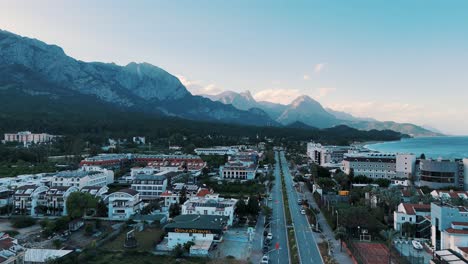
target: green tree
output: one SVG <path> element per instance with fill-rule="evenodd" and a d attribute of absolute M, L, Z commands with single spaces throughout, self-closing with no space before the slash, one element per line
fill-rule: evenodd
<path fill-rule="evenodd" d="M 173 203 L 175 204 L 171 204 L 171 206 L 169 208 L 169 213 L 171 218 L 172 218 L 176 216 L 180 215 L 181 211 L 181 210 L 180 206 L 181 207 L 178 203 Z"/>
<path fill-rule="evenodd" d="M 184 204 L 187 200 L 187 190 L 185 186 L 184 186 L 181 191 L 180 197 L 179 198 L 179 202 L 180 204 Z"/>
<path fill-rule="evenodd" d="M 73 219 L 78 218 L 84 216 L 85 213 L 87 209 L 96 208 L 99 200 L 92 195 L 88 193 L 78 192 L 74 192 L 72 193 L 71 193 L 67 200 L 66 205 L 67 205 L 68 215 Z"/>
<path fill-rule="evenodd" d="M 339 226 L 335 231 L 336 235 L 336 239 L 339 239 L 340 241 L 340 253 L 342 250 L 342 240 L 346 238 L 347 232 L 346 234 L 346 230 L 343 226 Z"/>
<path fill-rule="evenodd" d="M 247 205 L 246 205 L 244 200 L 242 197 L 237 201 L 236 206 L 235 212 L 238 216 L 242 217 L 247 215 L 248 213 Z"/>
<path fill-rule="evenodd" d="M 258 200 L 259 199 L 255 196 L 251 196 L 249 199 L 247 206 L 247 210 L 250 215 L 258 216 L 257 215 L 259 214 L 260 208 Z"/>
<path fill-rule="evenodd" d="M 185 251 L 183 245 L 179 244 L 178 244 L 173 248 L 172 253 L 172 255 L 176 258 L 180 258 L 184 256 Z"/>

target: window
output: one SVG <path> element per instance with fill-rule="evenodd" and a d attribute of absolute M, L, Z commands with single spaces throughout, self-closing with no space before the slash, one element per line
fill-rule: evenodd
<path fill-rule="evenodd" d="M 402 221 L 405 221 L 405 217 L 402 217 Z"/>

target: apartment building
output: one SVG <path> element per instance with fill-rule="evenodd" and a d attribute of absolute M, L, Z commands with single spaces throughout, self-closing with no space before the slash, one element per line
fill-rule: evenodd
<path fill-rule="evenodd" d="M 247 180 L 251 180 L 255 179 L 256 173 L 258 168 L 257 165 L 249 162 L 233 161 L 229 162 L 227 162 L 224 166 L 220 166 L 220 178 L 226 180 L 239 180 L 243 181 Z"/>
<path fill-rule="evenodd" d="M 45 205 L 44 198 L 45 193 L 47 192 L 49 188 L 45 186 L 26 185 L 18 187 L 13 195 L 13 204 L 14 202 L 15 213 L 23 214 L 36 215 L 36 207 L 40 205 Z"/>
<path fill-rule="evenodd" d="M 29 144 L 33 143 L 35 144 L 52 142 L 57 136 L 56 135 L 52 135 L 45 133 L 33 133 L 29 131 L 21 131 L 23 132 L 11 133 L 5 133 L 4 136 L 4 141 L 5 143 L 10 142 L 16 142 L 25 144 Z"/>
<path fill-rule="evenodd" d="M 44 202 L 39 202 L 39 204 L 42 204 L 47 211 L 46 211 L 48 215 L 62 215 L 64 216 L 68 214 L 66 202 L 71 193 L 80 191 L 77 187 L 73 186 L 55 186 L 49 188 L 46 192 L 44 196 L 40 197 L 44 199 Z"/>
<path fill-rule="evenodd" d="M 197 155 L 221 155 L 219 156 L 228 155 L 232 155 L 238 152 L 239 151 L 238 148 L 234 147 L 226 146 L 217 146 L 219 147 L 205 148 L 197 148 L 194 150 Z"/>
<path fill-rule="evenodd" d="M 442 188 L 447 187 L 456 187 L 464 189 L 465 187 L 465 175 L 464 164 L 462 160 L 429 159 L 420 159 L 419 162 L 419 173 L 418 177 L 419 181 L 418 184 L 421 186 L 427 186 L 434 189 Z"/>
<path fill-rule="evenodd" d="M 372 153 L 352 153 L 350 154 L 345 154 L 342 163 L 342 167 L 344 172 L 348 174 L 353 170 L 356 177 L 360 175 L 375 179 L 380 178 L 391 179 L 396 177 L 396 154 Z"/>
<path fill-rule="evenodd" d="M 108 205 L 108 218 L 114 220 L 126 220 L 136 213 L 140 212 L 143 207 L 142 199 L 140 198 L 140 194 L 136 191 L 132 189 L 123 189 L 116 192 L 109 194 L 105 199 L 105 201 Z"/>
<path fill-rule="evenodd" d="M 81 189 L 86 186 L 105 186 L 114 182 L 114 171 L 93 166 L 91 167 L 85 166 L 77 170 L 71 171 L 64 171 L 56 173 L 51 179 L 51 186 L 73 186 L 77 187 Z"/>
<path fill-rule="evenodd" d="M 307 145 L 307 156 L 315 163 L 323 166 L 327 164 L 340 164 L 344 158 L 344 155 L 350 152 L 354 148 L 349 146 L 324 146 L 319 143 L 309 142 Z"/>
<path fill-rule="evenodd" d="M 160 198 L 161 194 L 166 191 L 168 184 L 168 172 L 161 172 L 156 174 L 139 174 L 135 175 L 132 181 L 131 188 L 139 193 L 142 200 L 154 200 Z"/>

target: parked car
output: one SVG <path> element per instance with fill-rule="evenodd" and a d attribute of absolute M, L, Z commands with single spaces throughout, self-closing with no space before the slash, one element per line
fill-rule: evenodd
<path fill-rule="evenodd" d="M 300 210 L 302 211 L 300 211 L 302 215 L 305 215 L 306 213 L 307 212 L 303 209 Z"/>
<path fill-rule="evenodd" d="M 269 247 L 268 246 L 264 246 L 263 249 L 262 253 L 263 252 L 265 254 L 269 251 Z"/>
<path fill-rule="evenodd" d="M 422 244 L 418 241 L 417 240 L 413 240 L 412 243 L 413 247 L 418 250 L 422 250 L 423 248 Z"/>
<path fill-rule="evenodd" d="M 303 201 L 302 199 L 298 199 L 298 205 L 302 205 Z"/>
<path fill-rule="evenodd" d="M 268 196 L 268 201 L 272 201 L 273 200 L 271 196 L 269 198 Z"/>
<path fill-rule="evenodd" d="M 259 263 L 264 264 L 268 264 L 269 262 L 269 257 L 266 255 L 265 254 L 262 258 L 261 262 Z"/>

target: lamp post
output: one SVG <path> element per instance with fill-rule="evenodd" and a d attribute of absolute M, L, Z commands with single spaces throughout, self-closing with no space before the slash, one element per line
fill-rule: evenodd
<path fill-rule="evenodd" d="M 338 228 L 339 224 L 339 219 L 338 212 L 339 214 L 338 210 L 334 211 L 336 212 L 336 219 L 337 223 L 336 225 Z"/>

